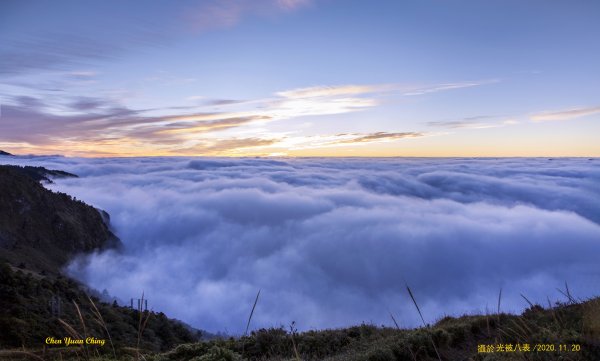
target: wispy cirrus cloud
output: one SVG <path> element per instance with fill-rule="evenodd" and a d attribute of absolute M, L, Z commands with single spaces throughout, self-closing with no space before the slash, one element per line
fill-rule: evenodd
<path fill-rule="evenodd" d="M 250 148 L 267 147 L 278 143 L 280 139 L 269 139 L 253 137 L 251 138 L 232 138 L 205 140 L 189 148 L 178 148 L 176 151 L 177 154 L 186 155 L 195 155 L 199 154 L 208 155 L 225 155 L 229 156 L 242 155 Z"/>
<path fill-rule="evenodd" d="M 150 151 L 158 146 L 163 151 L 173 151 L 172 147 L 184 145 L 189 149 L 193 149 L 202 144 L 208 134 L 249 125 L 253 123 L 264 123 L 304 116 L 339 114 L 356 111 L 377 105 L 376 99 L 365 97 L 359 91 L 371 91 L 372 87 L 329 87 L 327 92 L 322 88 L 318 91 L 312 90 L 292 91 L 285 93 L 290 97 L 278 96 L 272 98 L 249 101 L 251 105 L 243 109 L 235 111 L 214 111 L 190 112 L 187 107 L 182 108 L 180 113 L 161 115 L 153 115 L 155 109 L 130 109 L 112 100 L 95 97 L 75 97 L 65 104 L 54 104 L 53 109 L 45 109 L 45 99 L 30 97 L 13 97 L 4 108 L 3 121 L 0 125 L 0 141 L 25 142 L 33 146 L 55 145 L 61 141 L 66 142 L 78 141 L 87 149 L 102 145 L 103 151 L 107 149 L 106 138 L 126 140 L 136 144 L 146 144 L 139 151 Z M 247 101 L 224 100 L 215 103 L 222 105 L 242 104 Z M 222 148 L 212 146 L 211 151 L 217 151 Z M 230 145 L 240 144 L 234 142 Z"/>
<path fill-rule="evenodd" d="M 74 70 L 76 71 L 71 71 L 66 73 L 66 76 L 74 80 L 80 81 L 84 81 L 88 82 L 93 80 L 98 74 L 96 71 L 86 70 Z"/>
<path fill-rule="evenodd" d="M 439 84 L 426 87 L 416 86 L 409 86 L 398 83 L 376 84 L 347 84 L 327 86 L 317 86 L 298 88 L 275 92 L 273 98 L 239 101 L 226 99 L 209 102 L 209 104 L 222 106 L 246 104 L 251 105 L 259 105 L 261 113 L 270 116 L 272 120 L 286 119 L 304 116 L 340 114 L 359 111 L 382 104 L 383 97 L 396 96 L 413 96 L 436 92 L 440 92 L 469 87 L 473 87 L 492 83 L 498 80 L 484 80 L 473 82 L 460 82 L 449 84 Z"/>
<path fill-rule="evenodd" d="M 107 60 L 123 50 L 119 45 L 88 37 L 72 34 L 55 34 L 51 36 L 44 36 L 40 35 L 17 38 L 5 38 L 0 35 L 0 39 L 3 43 L 0 47 L 0 75 L 14 75 L 35 70 L 45 70 L 80 65 L 85 62 L 90 61 Z"/>
<path fill-rule="evenodd" d="M 310 116 L 322 116 L 344 114 L 362 111 L 378 106 L 389 96 L 404 97 L 407 87 L 399 84 L 348 84 L 344 85 L 303 87 L 276 92 L 269 98 L 244 100 L 226 99 L 207 100 L 192 106 L 172 106 L 154 109 L 132 109 L 111 98 L 83 96 L 72 97 L 67 101 L 57 98 L 13 97 L 5 109 L 3 122 L 0 126 L 0 141 L 26 142 L 34 147 L 55 146 L 61 142 L 70 144 L 69 151 L 86 148 L 86 152 L 101 147 L 103 152 L 117 152 L 121 149 L 118 140 L 129 143 L 127 154 L 177 154 L 180 150 L 188 154 L 190 149 L 203 149 L 216 156 L 220 150 L 230 153 L 232 148 L 242 144 L 235 139 L 248 139 L 243 130 L 273 122 Z M 287 145 L 291 149 L 312 149 L 392 141 L 404 138 L 423 137 L 423 133 L 413 131 L 401 132 L 383 132 L 373 128 L 373 132 L 357 133 L 342 133 L 335 135 L 317 135 L 293 137 L 257 137 L 262 140 L 253 144 L 264 147 L 280 147 L 279 152 L 285 153 Z M 462 123 L 436 124 L 440 126 L 461 127 L 474 126 L 471 119 Z M 430 88 L 436 91 L 455 89 L 459 86 L 441 85 Z M 218 141 L 225 142 L 223 147 L 215 146 Z M 80 147 L 73 147 L 72 142 L 80 142 Z M 467 86 L 476 86 L 469 82 Z"/>
<path fill-rule="evenodd" d="M 12 34 L 0 34 L 0 74 L 12 76 L 26 74 L 34 71 L 63 70 L 71 72 L 74 79 L 87 80 L 94 78 L 96 72 L 84 70 L 72 70 L 104 62 L 118 61 L 125 54 L 133 50 L 158 47 L 162 47 L 176 39 L 187 35 L 191 31 L 198 32 L 233 27 L 248 17 L 266 17 L 294 12 L 311 4 L 312 0 L 200 0 L 177 3 L 167 2 L 162 4 L 158 3 L 148 6 L 145 1 L 133 0 L 126 5 L 120 2 L 115 2 L 110 6 L 103 6 L 99 4 L 68 3 L 54 3 L 50 5 L 43 2 L 20 7 L 16 5 L 14 11 L 22 17 L 19 25 Z M 77 14 L 77 21 L 69 21 L 59 14 Z M 40 22 L 37 17 L 41 13 L 45 14 L 44 22 Z M 119 15 L 115 17 L 115 9 Z"/>
<path fill-rule="evenodd" d="M 313 98 L 291 99 L 276 100 L 270 103 L 264 113 L 271 115 L 275 119 L 287 119 L 306 116 L 342 114 L 359 111 L 368 108 L 374 107 L 380 104 L 376 98 L 352 97 L 311 97 Z"/>
<path fill-rule="evenodd" d="M 593 107 L 588 107 L 572 108 L 563 110 L 555 111 L 543 112 L 535 114 L 531 116 L 531 120 L 536 122 L 551 121 L 556 121 L 569 120 L 582 117 L 596 114 L 600 113 L 600 106 L 595 106 Z"/>
<path fill-rule="evenodd" d="M 430 121 L 425 123 L 425 124 L 430 127 L 452 129 L 484 129 L 502 127 L 512 125 L 519 124 L 518 120 L 511 118 L 500 120 L 501 116 L 491 115 L 478 115 L 476 116 L 471 116 L 453 120 Z"/>
<path fill-rule="evenodd" d="M 294 10 L 311 4 L 314 1 L 310 0 L 277 0 L 277 4 L 282 8 L 290 10 Z"/>
<path fill-rule="evenodd" d="M 328 86 L 318 86 L 295 89 L 277 92 L 276 95 L 284 98 L 295 99 L 301 98 L 328 97 L 346 95 L 359 95 L 380 92 L 393 90 L 398 86 L 391 84 L 375 84 L 373 85 L 350 85 Z"/>
<path fill-rule="evenodd" d="M 472 121 L 462 120 L 458 120 L 456 121 L 433 121 L 427 122 L 427 125 L 433 127 L 437 127 L 455 129 L 482 129 L 493 128 L 498 127 L 504 125 L 500 123 L 489 123 Z"/>
<path fill-rule="evenodd" d="M 232 99 L 211 99 L 213 100 L 209 100 L 205 103 L 208 105 L 217 106 L 221 106 L 238 104 L 242 104 L 246 101 L 242 100 Z"/>
<path fill-rule="evenodd" d="M 82 97 L 75 97 L 69 106 L 70 106 L 72 110 L 81 111 L 89 111 L 101 108 L 109 103 L 105 99 L 99 98 L 86 97 L 80 96 Z"/>
<path fill-rule="evenodd" d="M 413 132 L 393 132 L 379 131 L 381 132 L 361 133 L 347 133 L 315 135 L 310 136 L 292 135 L 281 137 L 277 143 L 271 148 L 282 151 L 276 154 L 285 155 L 288 150 L 300 150 L 321 149 L 352 146 L 395 141 L 403 139 L 418 138 L 427 136 L 427 133 Z"/>
<path fill-rule="evenodd" d="M 301 88 L 275 92 L 273 97 L 252 100 L 218 99 L 204 101 L 203 105 L 211 107 L 217 106 L 224 108 L 232 106 L 236 107 L 236 111 L 217 113 L 207 116 L 206 114 L 194 115 L 196 114 L 167 117 L 169 120 L 189 122 L 202 120 L 209 121 L 216 117 L 223 117 L 218 114 L 226 114 L 231 117 L 251 117 L 255 120 L 264 122 L 295 118 L 305 116 L 341 114 L 358 111 L 378 105 L 380 94 L 394 87 L 387 85 L 340 85 L 338 86 L 320 86 Z M 192 99 L 203 99 L 205 98 L 196 96 Z"/>
<path fill-rule="evenodd" d="M 463 82 L 447 83 L 437 84 L 429 86 L 413 88 L 404 92 L 404 96 L 413 96 L 422 95 L 457 89 L 468 88 L 475 87 L 483 85 L 496 83 L 500 81 L 499 79 L 494 79 L 490 80 L 468 81 Z"/>
<path fill-rule="evenodd" d="M 218 131 L 237 127 L 258 121 L 269 121 L 271 118 L 267 116 L 256 115 L 252 116 L 227 117 L 227 114 L 217 114 L 208 116 L 203 120 L 199 120 L 192 122 L 169 123 L 163 126 L 159 130 L 154 130 L 154 134 L 160 137 L 162 135 L 187 135 L 192 137 L 200 133 L 205 133 Z M 202 119 L 202 117 L 190 117 L 196 119 Z M 169 120 L 175 120 L 178 118 L 166 118 Z M 189 121 L 189 117 L 182 118 Z M 217 118 L 209 120 L 206 118 Z"/>
<path fill-rule="evenodd" d="M 376 133 L 364 134 L 358 134 L 354 133 L 350 134 L 351 138 L 338 141 L 333 144 L 346 144 L 365 143 L 369 143 L 387 141 L 392 141 L 400 139 L 409 138 L 413 138 L 422 137 L 426 135 L 422 133 L 412 132 L 374 132 Z M 340 136 L 345 136 L 349 134 L 340 134 Z"/>
<path fill-rule="evenodd" d="M 218 1 L 207 1 L 187 7 L 183 13 L 183 17 L 194 31 L 200 32 L 214 29 L 231 27 L 236 25 L 246 17 L 261 15 L 271 15 L 279 13 L 295 11 L 313 3 L 313 0 L 220 0 Z"/>
<path fill-rule="evenodd" d="M 322 97 L 348 95 L 360 95 L 391 92 L 400 92 L 400 95 L 407 96 L 413 96 L 446 91 L 457 89 L 475 87 L 500 82 L 495 78 L 494 80 L 484 80 L 434 84 L 425 86 L 413 85 L 408 86 L 400 83 L 376 84 L 359 85 L 353 84 L 333 86 L 319 86 L 300 88 L 278 92 L 275 94 L 281 97 L 294 99 L 301 98 Z"/>

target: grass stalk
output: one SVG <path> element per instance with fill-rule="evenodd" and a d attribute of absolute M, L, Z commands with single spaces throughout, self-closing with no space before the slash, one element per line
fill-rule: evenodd
<path fill-rule="evenodd" d="M 534 305 L 527 297 L 522 294 L 519 295 L 527 302 L 531 309 L 532 307 L 533 309 Z"/>
<path fill-rule="evenodd" d="M 295 341 L 295 337 L 294 337 L 296 333 L 295 325 L 295 321 L 294 320 L 290 326 L 290 332 L 292 343 L 293 348 L 295 356 L 297 361 L 301 361 L 301 360 Z"/>
<path fill-rule="evenodd" d="M 406 286 L 407 290 L 416 308 L 424 326 L 425 327 L 427 327 L 427 325 L 422 314 L 422 313 L 410 288 L 407 284 Z"/>
<path fill-rule="evenodd" d="M 84 335 L 84 338 L 87 339 L 87 331 L 83 317 L 80 309 L 78 305 L 74 300 L 73 303 L 77 312 L 77 314 L 82 326 Z M 83 347 L 87 361 L 88 360 L 90 359 L 89 351 L 86 343 L 84 343 Z"/>
<path fill-rule="evenodd" d="M 569 299 L 573 304 L 577 302 L 576 301 L 572 296 L 569 289 L 567 282 L 566 280 L 565 283 L 565 287 L 566 293 Z"/>
<path fill-rule="evenodd" d="M 395 326 L 398 331 L 402 331 L 401 330 L 398 323 L 393 315 L 391 311 L 388 311 L 393 322 Z M 409 352 L 411 355 L 413 361 L 416 361 L 416 357 L 411 348 L 410 345 L 407 344 L 406 348 Z"/>
<path fill-rule="evenodd" d="M 89 300 L 93 308 L 94 315 L 97 323 L 104 329 L 109 339 L 109 340 L 113 354 L 113 356 L 116 360 L 116 353 L 112 339 L 109 331 L 108 330 L 106 323 L 98 309 L 92 299 L 88 296 L 88 300 Z"/>
<path fill-rule="evenodd" d="M 147 310 L 143 312 L 144 298 L 144 292 L 142 292 L 142 297 L 138 308 L 139 316 L 138 327 L 136 347 L 136 360 L 139 360 L 140 356 L 140 346 L 143 333 L 146 327 L 148 321 L 151 315 Z M 144 318 L 144 312 L 147 315 Z M 142 356 L 142 358 L 146 358 Z"/>
<path fill-rule="evenodd" d="M 58 319 L 58 321 L 72 338 L 75 339 L 81 339 L 81 335 L 70 325 L 65 321 L 61 319 Z M 77 349 L 74 349 L 77 356 L 79 353 L 75 350 Z M 77 346 L 77 348 L 81 348 L 84 346 Z M 62 359 L 62 353 L 60 356 L 61 356 Z"/>
<path fill-rule="evenodd" d="M 257 303 L 258 302 L 261 290 L 259 289 L 258 293 L 257 294 L 252 308 L 247 323 L 245 331 L 244 336 L 247 336 L 249 328 Z"/>
<path fill-rule="evenodd" d="M 500 288 L 498 297 L 497 310 L 497 315 L 501 314 L 500 313 L 501 304 L 502 292 L 502 288 Z"/>
<path fill-rule="evenodd" d="M 391 310 L 389 313 L 392 320 L 395 325 L 395 327 L 398 328 L 396 329 L 400 331 L 400 329 L 399 325 L 391 312 Z"/>
<path fill-rule="evenodd" d="M 421 311 L 411 290 L 407 283 L 406 287 L 409 294 L 420 316 L 423 323 L 424 327 L 428 328 L 428 326 L 425 321 Z M 430 339 L 437 357 L 439 361 L 441 361 L 441 358 L 434 341 L 432 336 L 430 333 Z"/>

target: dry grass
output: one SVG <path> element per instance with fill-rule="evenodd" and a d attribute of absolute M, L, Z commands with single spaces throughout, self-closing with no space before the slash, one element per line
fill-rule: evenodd
<path fill-rule="evenodd" d="M 151 315 L 151 313 L 147 311 L 143 311 L 144 299 L 144 292 L 142 292 L 142 297 L 138 308 L 139 316 L 138 329 L 137 333 L 136 350 L 136 360 L 139 360 L 141 356 L 145 361 L 145 357 L 140 353 L 140 344 L 142 339 L 143 333 L 146 327 L 148 321 Z M 146 314 L 145 316 L 144 318 L 144 314 Z"/>
<path fill-rule="evenodd" d="M 300 355 L 299 355 L 295 340 L 295 336 L 297 331 L 295 327 L 295 322 L 294 320 L 290 326 L 290 335 L 291 337 L 294 354 L 296 358 L 297 361 L 301 361 Z"/>
<path fill-rule="evenodd" d="M 253 315 L 260 296 L 261 290 L 259 289 L 258 291 L 254 302 L 248 319 L 244 334 L 244 342 L 242 345 L 242 355 L 244 355 L 245 351 L 245 337 L 248 336 L 248 332 Z"/>
<path fill-rule="evenodd" d="M 91 298 L 88 295 L 88 299 L 93 308 L 94 319 L 105 331 L 109 339 L 114 359 L 115 358 L 116 360 L 116 353 L 112 339 L 112 338 L 109 331 L 105 321 L 97 307 Z"/>
<path fill-rule="evenodd" d="M 534 306 L 534 305 L 527 297 L 522 294 L 519 295 L 527 302 L 529 306 L 533 308 Z"/>
<path fill-rule="evenodd" d="M 244 335 L 241 339 L 204 342 L 194 345 L 205 345 L 183 358 L 162 358 L 142 351 L 144 332 L 151 314 L 140 307 L 136 315 L 138 327 L 136 341 L 132 337 L 130 345 L 135 342 L 135 347 L 122 347 L 118 348 L 121 360 L 164 360 L 181 361 L 188 360 L 194 356 L 205 357 L 216 356 L 207 351 L 216 348 L 247 359 L 268 360 L 311 360 L 320 359 L 326 355 L 329 360 L 363 360 L 397 360 L 399 356 L 386 356 L 393 350 L 407 360 L 443 360 L 453 360 L 460 356 L 463 360 L 467 354 L 473 355 L 473 344 L 499 342 L 516 343 L 529 343 L 533 337 L 549 338 L 553 342 L 563 339 L 574 340 L 590 347 L 594 345 L 600 347 L 600 298 L 579 302 L 571 293 L 566 283 L 562 293 L 568 302 L 552 304 L 548 298 L 548 309 L 535 305 L 521 293 L 521 296 L 530 307 L 520 316 L 501 313 L 503 289 L 499 289 L 495 318 L 492 311 L 480 316 L 464 316 L 457 319 L 449 316 L 432 325 L 428 324 L 411 288 L 406 283 L 406 290 L 421 319 L 423 327 L 411 330 L 401 329 L 395 316 L 388 311 L 395 328 L 377 328 L 373 326 L 364 325 L 354 330 L 328 330 L 304 333 L 298 333 L 295 322 L 291 323 L 288 333 L 278 334 L 279 339 L 261 337 L 270 330 L 259 330 L 248 335 L 253 317 L 256 312 L 261 290 L 257 292 L 248 318 Z M 98 323 L 109 337 L 113 354 L 107 358 L 108 353 L 90 346 L 80 345 L 69 347 L 66 359 L 83 361 L 118 359 L 105 320 L 94 302 L 88 297 L 91 307 L 91 318 L 77 303 L 73 302 L 75 314 L 74 326 L 61 319 L 58 321 L 73 339 L 85 339 L 93 328 L 87 327 L 85 320 Z M 49 353 L 24 349 L 0 352 L 0 358 L 46 360 L 62 360 L 62 355 L 56 348 Z M 453 342 L 457 329 L 467 333 L 466 340 Z M 353 340 L 348 344 L 335 344 L 332 340 L 349 339 Z M 525 360 L 528 356 L 524 354 L 515 354 L 512 359 Z M 261 349 L 259 343 L 269 339 L 269 347 Z M 91 333 L 103 331 L 96 327 Z M 576 357 L 571 359 L 580 361 L 585 359 Z M 538 359 L 552 360 L 551 356 Z M 316 340 L 324 341 L 319 347 Z M 146 296 L 142 293 L 142 306 Z M 77 325 L 77 317 L 81 325 Z"/>
<path fill-rule="evenodd" d="M 600 347 L 600 298 L 597 298 L 586 302 L 583 308 L 583 318 L 582 333 L 586 339 Z"/>
<path fill-rule="evenodd" d="M 423 326 L 427 328 L 429 327 L 426 323 L 423 316 L 419 306 L 408 284 L 406 284 L 406 288 L 418 312 L 420 316 L 423 323 Z M 429 337 L 433 346 L 434 350 L 439 361 L 441 361 L 441 358 L 435 343 L 430 333 Z"/>
<path fill-rule="evenodd" d="M 45 361 L 45 359 L 31 352 L 26 351 L 10 350 L 0 350 L 0 358 L 30 358 L 35 360 L 44 361 Z"/>
<path fill-rule="evenodd" d="M 244 334 L 244 336 L 247 336 L 251 320 L 253 316 L 257 303 L 258 302 L 261 290 L 259 290 L 257 294 L 247 322 L 246 328 Z"/>
<path fill-rule="evenodd" d="M 78 305 L 74 300 L 73 303 L 77 312 L 78 317 L 82 326 L 83 331 L 84 335 L 84 338 L 87 339 L 87 329 L 80 309 Z M 84 343 L 83 346 L 84 351 L 86 360 L 90 360 L 89 350 L 87 346 L 87 343 Z"/>

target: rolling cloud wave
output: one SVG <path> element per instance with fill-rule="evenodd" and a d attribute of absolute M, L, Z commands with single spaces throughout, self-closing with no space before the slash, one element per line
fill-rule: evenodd
<path fill-rule="evenodd" d="M 567 281 L 573 294 L 583 298 L 598 294 L 600 274 L 597 256 L 600 252 L 600 169 L 599 159 L 331 159 L 165 158 L 91 159 L 44 157 L 12 160 L 22 164 L 42 165 L 79 174 L 82 178 L 59 180 L 53 187 L 110 212 L 113 226 L 125 245 L 123 252 L 107 251 L 72 263 L 70 273 L 96 289 L 104 289 L 125 300 L 145 292 L 151 307 L 210 331 L 242 332 L 257 291 L 262 290 L 252 327 L 275 326 L 296 321 L 301 329 L 347 326 L 363 322 L 390 324 L 389 310 L 406 326 L 418 326 L 418 317 L 404 287 L 409 283 L 429 323 L 442 315 L 494 310 L 499 289 L 503 289 L 502 310 L 519 312 L 526 306 L 519 293 L 536 302 L 545 303 L 547 296 L 555 300 L 562 296 L 555 290 Z"/>

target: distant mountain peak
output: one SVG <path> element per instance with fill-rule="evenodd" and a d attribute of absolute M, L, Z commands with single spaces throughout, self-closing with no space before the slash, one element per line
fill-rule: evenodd
<path fill-rule="evenodd" d="M 60 170 L 55 170 L 47 169 L 43 167 L 25 166 L 24 167 L 15 165 L 0 165 L 4 168 L 8 168 L 21 173 L 29 177 L 38 182 L 53 183 L 52 179 L 57 178 L 78 178 L 78 176 L 74 174 Z"/>
<path fill-rule="evenodd" d="M 14 156 L 13 154 L 0 150 L 0 156 Z"/>

